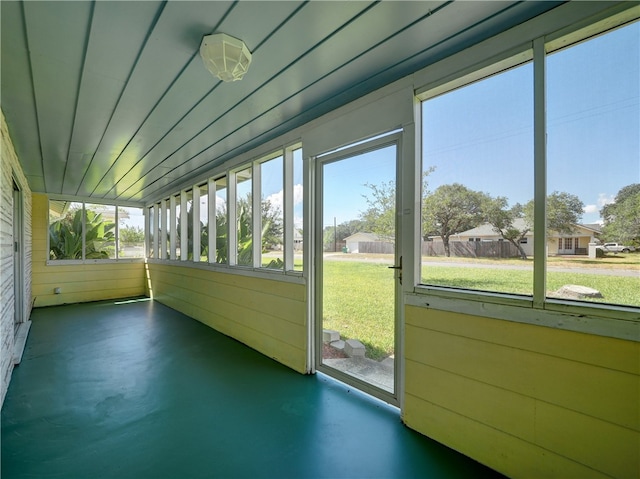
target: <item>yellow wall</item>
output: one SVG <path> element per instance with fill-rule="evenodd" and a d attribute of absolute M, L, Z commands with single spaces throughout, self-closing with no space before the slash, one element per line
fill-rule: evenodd
<path fill-rule="evenodd" d="M 46 195 L 33 194 L 33 219 L 32 292 L 36 307 L 71 303 L 140 296 L 145 294 L 144 275 L 144 265 L 142 261 L 133 263 L 127 262 L 94 263 L 67 265 L 47 265 L 48 252 L 47 247 L 48 223 L 48 199 Z M 62 294 L 53 294 L 56 287 L 61 287 Z"/>
<path fill-rule="evenodd" d="M 601 477 L 640 478 L 640 343 L 609 338 L 538 326 L 406 306 L 406 393 L 403 419 L 407 425 L 511 477 L 537 478 L 542 477 L 576 478 Z"/>
<path fill-rule="evenodd" d="M 148 282 L 151 296 L 156 300 L 202 322 L 301 373 L 306 373 L 306 346 L 307 340 L 306 311 L 306 297 L 304 285 L 182 266 L 150 263 L 148 267 Z"/>

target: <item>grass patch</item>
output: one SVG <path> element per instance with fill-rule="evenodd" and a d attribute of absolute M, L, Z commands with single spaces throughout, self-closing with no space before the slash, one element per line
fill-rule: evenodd
<path fill-rule="evenodd" d="M 356 262 L 324 261 L 323 300 L 323 328 L 339 331 L 343 339 L 357 339 L 365 345 L 368 357 L 380 360 L 392 354 L 394 350 L 393 332 L 394 328 L 394 278 L 393 271 L 387 268 L 387 264 Z"/>
<path fill-rule="evenodd" d="M 376 262 L 370 258 L 366 261 L 334 261 L 328 260 L 324 262 L 323 302 L 324 328 L 338 330 L 343 339 L 358 339 L 367 347 L 367 357 L 380 361 L 394 352 L 393 336 L 394 324 L 394 272 L 388 268 L 389 264 Z M 423 280 L 430 284 L 497 292 L 531 295 L 533 290 L 533 270 L 445 266 L 428 264 L 428 279 Z M 589 266 L 583 265 L 586 272 L 557 272 L 550 270 L 547 275 L 547 290 L 551 293 L 566 284 L 574 284 L 586 286 L 599 290 L 605 298 L 589 300 L 595 302 L 634 306 L 640 306 L 640 274 L 633 276 L 617 276 L 589 273 Z M 495 264 L 524 264 L 520 259 L 503 263 L 493 260 Z M 621 255 L 613 261 L 627 261 Z M 578 266 L 578 262 L 570 260 L 573 267 Z M 636 257 L 640 255 L 626 255 Z"/>

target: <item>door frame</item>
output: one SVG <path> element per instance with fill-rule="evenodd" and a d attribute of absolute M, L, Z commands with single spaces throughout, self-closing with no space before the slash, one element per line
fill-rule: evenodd
<path fill-rule="evenodd" d="M 395 146 L 396 150 L 395 166 L 396 170 L 396 224 L 394 256 L 394 265 L 398 265 L 403 254 L 402 225 L 403 198 L 401 185 L 403 180 L 402 162 L 403 154 L 403 130 L 395 130 L 389 133 L 376 136 L 311 158 L 313 185 L 312 204 L 310 209 L 313 211 L 312 252 L 313 257 L 310 287 L 311 305 L 311 342 L 310 347 L 313 366 L 311 370 L 326 374 L 344 383 L 395 406 L 401 407 L 401 396 L 404 370 L 403 333 L 404 310 L 402 285 L 399 280 L 404 271 L 398 269 L 394 270 L 395 285 L 394 290 L 394 392 L 391 393 L 336 369 L 322 364 L 323 323 L 322 319 L 323 227 L 323 165 L 381 149 L 390 146 Z"/>
<path fill-rule="evenodd" d="M 12 176 L 12 228 L 13 272 L 14 294 L 14 334 L 17 334 L 19 326 L 24 322 L 24 291 L 23 268 L 24 262 L 23 253 L 24 249 L 23 244 L 24 237 L 23 226 L 23 195 L 16 179 Z"/>

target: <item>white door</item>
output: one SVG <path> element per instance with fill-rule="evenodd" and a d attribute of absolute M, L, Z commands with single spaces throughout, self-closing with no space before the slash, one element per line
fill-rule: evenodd
<path fill-rule="evenodd" d="M 393 404 L 398 404 L 397 383 L 400 354 L 398 336 L 400 287 L 402 274 L 400 252 L 398 248 L 397 179 L 399 148 L 399 136 L 393 135 L 354 146 L 316 159 L 316 192 L 316 270 L 316 369 Z M 360 242 L 357 253 L 334 246 L 355 233 L 373 233 L 380 241 Z"/>

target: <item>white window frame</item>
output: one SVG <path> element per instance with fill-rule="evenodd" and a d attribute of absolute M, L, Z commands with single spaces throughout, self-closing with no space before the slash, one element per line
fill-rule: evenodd
<path fill-rule="evenodd" d="M 294 151 L 298 148 L 290 146 L 284 149 L 283 164 L 283 237 L 284 261 L 284 271 L 290 271 L 294 270 L 294 236 L 295 223 L 294 212 Z"/>
<path fill-rule="evenodd" d="M 169 231 L 170 253 L 170 260 L 174 260 L 178 259 L 177 256 L 177 211 L 176 212 L 177 200 L 176 202 L 177 195 L 174 194 L 169 197 L 170 209 Z"/>
<path fill-rule="evenodd" d="M 200 232 L 200 185 L 194 185 L 192 192 L 193 230 L 193 262 L 201 262 L 201 248 L 200 241 L 201 243 Z"/>
<path fill-rule="evenodd" d="M 187 190 L 182 190 L 180 194 L 180 217 L 181 221 L 180 228 L 180 260 L 184 262 L 188 260 L 188 220 L 185 216 L 185 213 L 188 217 L 187 204 Z M 183 220 L 187 219 L 187 221 Z"/>
<path fill-rule="evenodd" d="M 422 86 L 416 89 L 416 99 L 421 102 L 532 59 L 534 75 L 534 198 L 544 198 L 546 194 L 546 58 L 547 54 L 637 19 L 639 9 L 618 5 L 571 26 L 555 27 L 550 23 L 543 28 L 550 29 L 548 34 L 540 33 L 531 39 L 522 38 L 517 27 L 415 74 L 416 83 L 422 81 Z M 525 298 L 515 295 L 485 292 L 419 284 L 418 275 L 413 294 L 407 295 L 407 304 L 417 306 L 477 315 L 479 302 L 484 316 L 577 331 L 636 341 L 640 340 L 640 308 L 628 306 L 570 301 L 546 297 L 547 260 L 546 255 L 546 234 L 534 236 L 534 285 L 532 297 Z M 546 232 L 546 201 L 537 201 L 534 216 L 534 230 Z M 562 15 L 555 17 L 557 23 L 562 22 Z M 576 8 L 567 4 L 566 8 Z"/>
<path fill-rule="evenodd" d="M 167 200 L 163 199 L 160 203 L 160 207 L 161 211 L 160 216 L 160 226 L 161 232 L 160 245 L 162 246 L 159 250 L 159 259 L 167 259 L 166 256 L 167 251 L 166 250 L 168 226 L 167 221 L 168 220 L 167 213 Z"/>
<path fill-rule="evenodd" d="M 147 259 L 147 255 L 149 251 L 150 239 L 147 233 L 149 230 L 149 214 L 151 206 L 143 206 L 139 204 L 130 202 L 121 202 L 117 203 L 98 201 L 94 199 L 54 195 L 47 197 L 47 215 L 46 266 L 53 266 L 104 263 L 130 263 L 143 262 Z M 50 201 L 66 201 L 82 204 L 82 259 L 73 259 L 55 260 L 50 259 L 50 237 L 48 233 L 50 225 Z M 86 204 L 110 206 L 115 207 L 115 257 L 104 259 L 89 259 L 85 258 L 86 252 Z M 139 208 L 142 212 L 144 219 L 145 238 L 144 245 L 145 250 L 143 256 L 138 258 L 119 258 L 120 231 L 118 213 L 119 207 L 124 207 Z"/>

